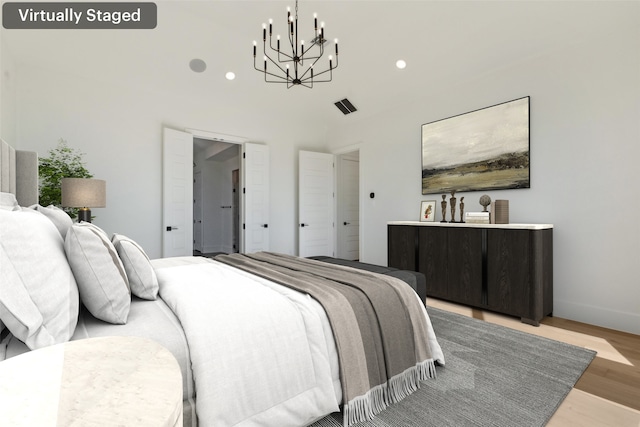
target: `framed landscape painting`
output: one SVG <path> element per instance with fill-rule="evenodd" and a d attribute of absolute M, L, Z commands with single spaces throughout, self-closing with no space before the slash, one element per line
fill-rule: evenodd
<path fill-rule="evenodd" d="M 530 188 L 530 136 L 529 127 L 530 113 L 529 109 L 530 97 L 522 98 L 422 125 L 422 194 L 427 194 L 487 190 Z"/>

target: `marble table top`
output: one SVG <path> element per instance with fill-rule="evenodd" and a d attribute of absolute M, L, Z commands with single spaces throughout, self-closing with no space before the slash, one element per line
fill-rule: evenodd
<path fill-rule="evenodd" d="M 520 223 L 498 224 L 461 223 L 454 223 L 446 222 L 444 223 L 436 221 L 431 222 L 411 221 L 389 221 L 386 225 L 400 225 L 421 226 L 463 228 L 484 228 L 507 229 L 541 230 L 554 228 L 553 224 L 530 224 Z"/>
<path fill-rule="evenodd" d="M 180 368 L 174 357 L 168 350 L 151 340 L 134 337 L 103 337 L 73 341 L 36 350 L 0 362 L 0 425 L 23 426 L 100 426 L 111 425 L 134 426 L 182 426 L 182 381 Z"/>

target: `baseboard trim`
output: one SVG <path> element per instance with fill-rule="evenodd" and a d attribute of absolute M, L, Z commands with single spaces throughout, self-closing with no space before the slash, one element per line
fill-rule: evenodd
<path fill-rule="evenodd" d="M 554 299 L 554 316 L 602 327 L 630 333 L 640 335 L 640 314 L 633 313 L 582 304 L 570 301 Z"/>

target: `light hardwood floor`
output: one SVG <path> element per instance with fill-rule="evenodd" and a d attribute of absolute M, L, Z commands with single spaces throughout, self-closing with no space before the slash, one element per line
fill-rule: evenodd
<path fill-rule="evenodd" d="M 597 355 L 548 423 L 549 427 L 579 426 L 584 427 L 640 427 L 640 336 L 554 317 L 546 317 L 539 327 L 523 324 L 516 318 L 496 314 L 434 299 L 428 297 L 427 305 L 483 320 L 522 331 L 597 351 Z"/>

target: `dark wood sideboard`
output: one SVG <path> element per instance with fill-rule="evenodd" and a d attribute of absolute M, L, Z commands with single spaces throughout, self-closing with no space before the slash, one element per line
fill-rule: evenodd
<path fill-rule="evenodd" d="M 523 322 L 538 326 L 543 317 L 553 314 L 553 224 L 478 224 L 394 221 L 388 223 L 388 267 L 417 271 L 426 275 L 427 295 L 433 297 L 505 314 L 520 317 Z"/>

